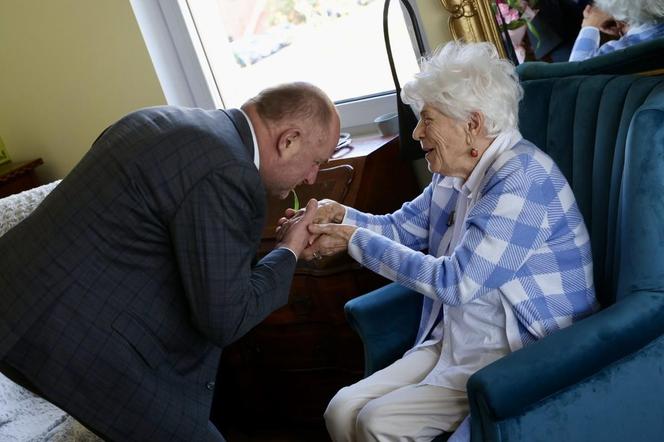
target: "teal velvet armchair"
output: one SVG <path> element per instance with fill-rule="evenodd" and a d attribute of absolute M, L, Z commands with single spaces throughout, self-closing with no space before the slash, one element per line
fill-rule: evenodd
<path fill-rule="evenodd" d="M 664 75 L 631 75 L 626 72 L 653 71 L 663 66 L 664 40 L 658 40 L 617 53 L 579 63 L 521 65 L 519 71 L 525 93 L 520 110 L 520 129 L 523 135 L 549 154 L 557 163 L 571 184 L 591 235 L 596 290 L 603 309 L 596 314 L 497 361 L 474 374 L 467 385 L 471 411 L 471 441 L 664 441 Z M 413 344 L 420 313 L 421 295 L 392 283 L 385 287 L 347 302 L 346 316 L 365 344 L 366 375 L 391 363 Z"/>

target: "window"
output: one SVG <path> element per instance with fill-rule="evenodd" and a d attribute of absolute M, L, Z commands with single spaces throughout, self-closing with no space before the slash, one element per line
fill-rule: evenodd
<path fill-rule="evenodd" d="M 383 1 L 379 0 L 154 0 L 151 14 L 144 0 L 133 0 L 132 4 L 164 87 L 169 103 L 208 107 L 236 107 L 265 87 L 283 82 L 300 80 L 314 83 L 327 92 L 337 105 L 345 128 L 367 125 L 377 115 L 394 110 L 393 84 L 386 55 L 382 27 Z M 399 76 L 402 82 L 411 77 L 419 68 L 399 0 L 391 1 L 389 16 L 390 37 Z M 163 66 L 159 66 L 155 48 L 170 40 L 176 55 L 162 56 Z M 167 92 L 164 77 L 177 75 L 163 73 L 179 65 L 182 73 L 171 81 L 181 92 Z M 163 27 L 169 38 L 155 38 L 157 27 L 154 17 L 163 17 Z"/>

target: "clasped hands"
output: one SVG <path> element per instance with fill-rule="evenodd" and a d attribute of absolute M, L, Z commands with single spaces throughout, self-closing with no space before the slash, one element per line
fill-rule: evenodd
<path fill-rule="evenodd" d="M 345 214 L 345 207 L 333 200 L 325 199 L 318 202 L 314 198 L 308 202 L 306 209 L 295 210 L 290 208 L 285 211 L 284 216 L 278 220 L 276 231 L 278 242 L 282 242 L 285 238 L 292 235 L 293 228 L 303 223 L 307 226 L 306 245 L 302 251 L 300 256 L 306 260 L 320 259 L 324 256 L 329 256 L 347 250 L 349 240 L 357 228 L 353 226 L 340 224 Z"/>

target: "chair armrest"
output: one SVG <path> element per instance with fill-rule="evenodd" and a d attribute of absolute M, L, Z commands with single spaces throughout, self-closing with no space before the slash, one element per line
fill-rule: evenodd
<path fill-rule="evenodd" d="M 381 288 L 355 298 L 347 302 L 344 308 L 347 319 L 350 325 L 359 335 L 364 345 L 365 361 L 365 377 L 383 368 L 402 356 L 414 343 L 418 328 L 422 305 L 422 295 L 395 283 L 391 283 Z"/>
<path fill-rule="evenodd" d="M 467 388 L 471 407 L 473 434 L 484 419 L 499 420 L 517 415 L 533 404 L 596 373 L 603 368 L 639 350 L 664 333 L 664 293 L 642 291 L 637 292 L 600 312 L 505 357 L 476 372 L 468 381 Z"/>

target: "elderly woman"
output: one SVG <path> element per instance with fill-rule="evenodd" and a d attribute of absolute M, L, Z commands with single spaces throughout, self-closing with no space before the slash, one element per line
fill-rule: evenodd
<path fill-rule="evenodd" d="M 416 343 L 400 360 L 351 386 L 339 390 L 324 413 L 328 431 L 334 441 L 405 440 L 430 440 L 441 432 L 454 430 L 468 413 L 466 381 L 476 371 L 507 354 L 587 316 L 597 308 L 593 286 L 591 253 L 588 234 L 570 187 L 550 157 L 522 137 L 517 129 L 518 102 L 523 94 L 512 64 L 499 58 L 493 45 L 449 43 L 422 64 L 421 73 L 403 87 L 402 98 L 419 110 L 420 120 L 412 135 L 420 142 L 433 178 L 422 194 L 394 213 L 381 216 L 366 214 L 329 200 L 320 201 L 317 214 L 322 224 L 309 226 L 312 233 L 320 236 L 307 249 L 313 258 L 345 250 L 362 265 L 425 296 Z M 287 228 L 292 211 L 280 220 L 281 228 Z"/>
<path fill-rule="evenodd" d="M 636 2 L 629 0 L 597 0 L 591 5 L 587 5 L 583 13 L 582 27 L 578 35 L 568 61 L 582 61 L 595 56 L 609 53 L 645 41 L 657 38 L 664 37 L 664 2 L 660 0 L 644 0 Z M 600 45 L 600 31 L 619 38 Z"/>

